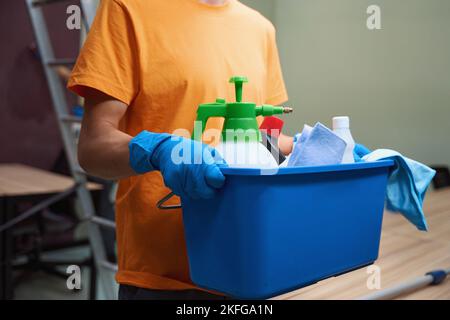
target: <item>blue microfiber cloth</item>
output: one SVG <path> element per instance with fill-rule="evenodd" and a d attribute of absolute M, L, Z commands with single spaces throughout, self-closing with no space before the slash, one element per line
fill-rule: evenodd
<path fill-rule="evenodd" d="M 321 123 L 318 123 L 312 128 L 306 125 L 305 126 L 299 138 L 298 136 L 288 163 L 288 167 L 297 166 L 307 166 L 330 165 L 341 163 L 346 147 L 346 142 Z"/>
<path fill-rule="evenodd" d="M 436 172 L 427 166 L 416 161 L 408 158 L 395 151 L 387 149 L 379 149 L 367 154 L 370 150 L 358 144 L 355 148 L 355 153 L 365 161 L 392 160 L 396 163 L 394 169 L 390 172 L 387 186 L 386 207 L 389 211 L 399 212 L 420 230 L 427 231 L 428 229 L 422 206 L 426 192 Z"/>

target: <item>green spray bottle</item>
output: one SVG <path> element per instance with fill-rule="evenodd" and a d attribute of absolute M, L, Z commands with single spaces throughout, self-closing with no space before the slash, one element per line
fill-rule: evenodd
<path fill-rule="evenodd" d="M 223 117 L 225 120 L 221 136 L 222 140 L 216 148 L 230 167 L 271 169 L 279 166 L 274 157 L 262 143 L 262 137 L 258 125 L 256 116 L 270 116 L 278 114 L 290 113 L 294 110 L 290 108 L 277 106 L 267 105 L 258 106 L 254 103 L 246 102 L 242 102 L 243 88 L 243 84 L 248 82 L 247 77 L 235 76 L 230 79 L 229 83 L 234 83 L 235 87 L 236 102 L 228 103 L 223 99 L 217 99 L 214 103 L 202 104 L 198 107 L 196 125 L 191 139 L 200 141 L 205 130 L 208 119 L 212 117 Z M 164 210 L 170 210 L 182 207 L 180 204 L 176 205 L 168 205 L 165 203 L 175 195 L 171 193 L 166 196 L 157 202 L 157 208 Z"/>
<path fill-rule="evenodd" d="M 224 117 L 224 123 L 220 142 L 216 149 L 222 156 L 230 167 L 253 168 L 270 168 L 279 167 L 273 156 L 262 143 L 262 137 L 258 127 L 257 116 L 269 116 L 292 112 L 291 108 L 278 106 L 266 105 L 257 106 L 254 102 L 242 102 L 243 88 L 243 84 L 248 82 L 247 77 L 237 76 L 231 78 L 229 82 L 235 84 L 235 90 L 236 102 L 231 102 L 227 103 L 224 99 L 217 99 L 214 103 L 202 104 L 198 107 L 197 114 L 197 123 L 201 123 L 201 135 L 194 129 L 193 139 L 200 140 L 205 130 L 208 119 L 212 117 Z"/>

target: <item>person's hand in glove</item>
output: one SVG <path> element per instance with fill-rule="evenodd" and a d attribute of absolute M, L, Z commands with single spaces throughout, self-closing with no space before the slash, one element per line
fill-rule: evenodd
<path fill-rule="evenodd" d="M 361 162 L 363 157 L 368 154 L 371 153 L 371 150 L 361 144 L 355 144 L 355 147 L 353 153 L 355 161 L 356 162 Z"/>
<path fill-rule="evenodd" d="M 184 138 L 163 133 L 152 133 L 147 131 L 143 131 L 129 142 L 130 159 L 130 165 L 136 173 L 141 174 L 155 170 L 159 170 L 162 175 L 166 186 L 172 190 L 175 194 L 181 197 L 189 197 L 195 199 L 207 199 L 213 197 L 216 191 L 224 185 L 225 179 L 218 166 L 226 164 L 216 150 L 200 142 Z"/>

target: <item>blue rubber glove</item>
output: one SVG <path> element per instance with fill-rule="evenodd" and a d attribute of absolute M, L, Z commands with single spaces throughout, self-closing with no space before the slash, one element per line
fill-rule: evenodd
<path fill-rule="evenodd" d="M 371 150 L 361 144 L 355 144 L 355 147 L 353 152 L 354 156 L 355 162 L 361 162 L 363 157 L 368 154 L 371 153 Z"/>
<path fill-rule="evenodd" d="M 141 174 L 155 170 L 159 170 L 163 177 L 165 185 L 173 191 L 177 195 L 181 197 L 189 197 L 195 199 L 207 199 L 213 197 L 216 191 L 224 185 L 225 179 L 219 168 L 219 165 L 225 165 L 224 161 L 216 150 L 200 142 L 184 138 L 163 133 L 152 133 L 147 131 L 143 131 L 129 142 L 130 159 L 130 165 L 136 173 Z"/>

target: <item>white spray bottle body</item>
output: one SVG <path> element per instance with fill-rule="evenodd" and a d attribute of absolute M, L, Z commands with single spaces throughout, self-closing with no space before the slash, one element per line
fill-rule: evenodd
<path fill-rule="evenodd" d="M 257 141 L 246 142 L 240 141 L 241 142 L 226 141 L 220 143 L 216 148 L 226 162 L 229 167 L 238 168 L 256 168 L 260 169 L 271 168 L 277 168 L 278 165 L 275 159 L 268 149 L 261 143 Z"/>

